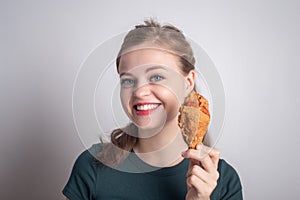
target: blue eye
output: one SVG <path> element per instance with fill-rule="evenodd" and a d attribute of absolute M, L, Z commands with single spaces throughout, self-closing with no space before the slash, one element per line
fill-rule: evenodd
<path fill-rule="evenodd" d="M 151 76 L 150 80 L 153 82 L 157 82 L 162 80 L 165 78 L 159 75 L 153 75 L 155 76 Z"/>
<path fill-rule="evenodd" d="M 134 83 L 135 83 L 133 79 L 125 79 L 121 80 L 121 85 L 128 86 L 134 85 Z"/>

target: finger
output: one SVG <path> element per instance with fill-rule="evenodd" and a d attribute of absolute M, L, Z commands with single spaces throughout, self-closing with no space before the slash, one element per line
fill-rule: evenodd
<path fill-rule="evenodd" d="M 220 153 L 218 149 L 214 148 L 210 148 L 206 146 L 202 146 L 201 149 L 204 153 L 201 154 L 207 155 L 201 160 L 201 164 L 205 167 L 203 168 L 212 169 L 213 166 L 216 169 L 218 169 L 218 164 L 220 156 Z"/>
<path fill-rule="evenodd" d="M 194 165 L 199 165 L 200 161 L 199 163 L 199 160 L 194 159 L 190 159 L 189 168 L 190 168 Z"/>
<path fill-rule="evenodd" d="M 209 155 L 209 152 L 211 148 L 209 147 L 207 147 L 203 145 L 198 145 L 197 144 L 196 149 L 189 149 L 186 151 L 182 152 L 182 156 L 186 158 L 194 159 L 200 161 L 205 157 Z"/>
<path fill-rule="evenodd" d="M 200 153 L 202 149 L 202 144 L 201 146 L 197 146 L 197 148 L 196 150 L 192 149 L 189 149 L 189 150 L 185 152 L 185 157 L 190 158 L 191 162 L 190 161 L 189 169 L 190 169 L 195 165 L 197 164 L 198 165 L 197 161 L 200 161 L 202 166 L 207 172 L 212 174 L 213 177 L 218 177 L 218 171 L 217 173 L 218 164 L 219 154 L 217 150 L 212 151 L 211 155 L 209 154 L 206 155 L 206 157 L 202 157 L 200 154 Z M 205 149 L 204 151 L 206 151 Z"/>
<path fill-rule="evenodd" d="M 216 169 L 218 168 L 218 164 L 220 157 L 220 152 L 218 149 L 205 146 L 206 145 L 197 145 L 196 147 L 196 151 L 195 149 L 190 149 L 184 152 L 183 151 L 183 156 L 187 158 L 189 158 L 200 161 L 208 156 L 211 157 L 213 163 Z M 194 162 L 195 164 L 197 163 L 195 162 Z"/>
<path fill-rule="evenodd" d="M 212 173 L 218 170 L 217 169 L 217 168 L 213 162 L 210 156 L 207 156 L 200 160 L 202 166 L 208 173 Z"/>
<path fill-rule="evenodd" d="M 202 168 L 198 165 L 193 165 L 190 169 L 187 174 L 187 178 L 194 175 L 196 176 L 203 181 L 203 182 L 208 183 L 212 181 L 213 181 L 213 177 L 212 179 L 211 174 L 207 174 L 209 173 L 207 172 Z"/>
<path fill-rule="evenodd" d="M 198 195 L 200 194 L 201 196 L 206 197 L 210 196 L 212 192 L 217 185 L 217 183 L 218 182 L 214 181 L 209 184 L 208 184 L 204 182 L 200 179 L 194 175 L 188 177 L 186 181 L 188 188 L 191 189 L 192 187 L 197 191 Z"/>
<path fill-rule="evenodd" d="M 199 192 L 202 188 L 206 188 L 206 183 L 204 182 L 196 176 L 194 175 L 190 176 L 186 179 L 187 186 L 190 188 L 193 187 Z"/>
<path fill-rule="evenodd" d="M 212 181 L 218 180 L 219 176 L 219 173 L 217 169 L 212 162 L 209 156 L 206 157 L 206 158 L 201 161 L 201 166 L 197 163 L 198 164 L 193 164 L 193 161 L 190 161 L 188 170 L 186 176 L 187 177 L 192 176 L 190 175 L 195 175 L 204 181 L 208 183 Z M 198 160 L 197 162 L 199 162 Z"/>
<path fill-rule="evenodd" d="M 196 165 L 191 166 L 188 171 L 186 176 L 189 177 L 187 176 L 195 175 L 199 178 L 203 180 L 204 182 L 208 183 L 217 181 L 219 177 L 219 173 L 217 169 L 215 169 L 212 163 L 213 162 L 209 162 L 209 157 L 207 157 L 208 159 L 208 161 L 204 160 L 201 161 L 202 166 Z M 211 163 L 210 165 L 206 163 Z"/>
<path fill-rule="evenodd" d="M 220 157 L 220 151 L 218 149 L 214 148 L 213 147 L 209 153 L 209 155 L 216 169 L 218 168 L 218 164 Z"/>
<path fill-rule="evenodd" d="M 191 177 L 187 178 L 187 181 L 186 181 L 189 188 L 190 188 L 194 187 L 198 194 L 201 194 L 201 196 L 210 196 L 212 192 L 215 188 L 217 185 L 217 181 L 210 182 L 210 184 L 208 184 L 202 181 L 202 180 L 195 176 L 189 176 Z"/>

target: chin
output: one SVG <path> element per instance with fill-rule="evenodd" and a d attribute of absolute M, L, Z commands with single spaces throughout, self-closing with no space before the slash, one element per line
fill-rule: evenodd
<path fill-rule="evenodd" d="M 166 119 L 157 120 L 153 121 L 149 118 L 148 118 L 147 122 L 145 121 L 140 121 L 142 120 L 137 121 L 133 121 L 133 123 L 137 126 L 139 131 L 138 136 L 140 138 L 148 138 L 158 134 L 164 127 Z"/>

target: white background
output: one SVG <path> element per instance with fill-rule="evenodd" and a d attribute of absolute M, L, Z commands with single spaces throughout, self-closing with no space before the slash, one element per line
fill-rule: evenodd
<path fill-rule="evenodd" d="M 221 151 L 221 156 L 234 166 L 241 177 L 245 199 L 294 199 L 298 197 L 300 158 L 299 154 L 300 132 L 299 124 L 300 112 L 299 78 L 300 12 L 300 1 L 259 0 L 245 1 L 237 0 L 173 1 L 39 1 L 1 1 L 0 10 L 0 129 L 0 199 L 64 199 L 61 191 L 67 180 L 76 157 L 85 149 L 78 136 L 73 123 L 71 102 L 72 98 L 72 86 L 81 63 L 96 46 L 115 35 L 131 29 L 137 23 L 141 23 L 145 18 L 153 17 L 162 22 L 167 22 L 175 25 L 202 47 L 214 62 L 222 78 L 226 96 L 226 118 L 223 134 L 217 146 Z"/>

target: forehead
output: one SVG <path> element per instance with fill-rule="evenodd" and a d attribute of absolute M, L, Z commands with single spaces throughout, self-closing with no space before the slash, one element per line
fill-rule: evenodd
<path fill-rule="evenodd" d="M 165 51 L 164 51 L 157 49 L 138 49 L 140 50 L 136 50 L 128 52 L 122 55 L 120 59 L 119 68 L 119 74 L 132 70 L 137 67 L 142 66 L 160 65 L 165 66 L 179 72 L 181 70 L 179 66 L 179 57 Z"/>

